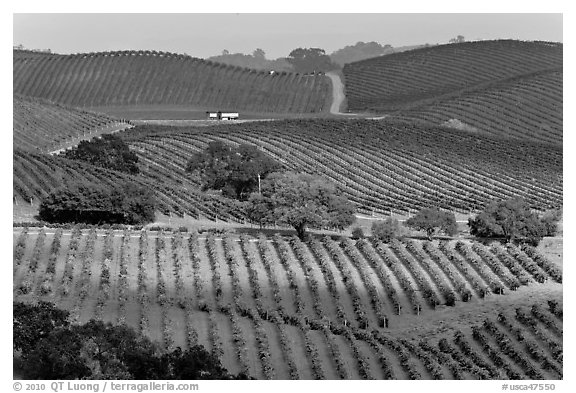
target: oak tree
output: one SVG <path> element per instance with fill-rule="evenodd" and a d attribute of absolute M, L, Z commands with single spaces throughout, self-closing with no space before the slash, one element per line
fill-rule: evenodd
<path fill-rule="evenodd" d="M 320 177 L 300 173 L 287 172 L 283 173 L 272 173 L 262 184 L 261 193 L 254 193 L 249 200 L 249 217 L 260 223 L 274 223 L 294 227 L 299 238 L 304 239 L 307 228 L 335 228 L 341 230 L 352 224 L 355 220 L 355 208 L 341 193 L 334 184 Z"/>
<path fill-rule="evenodd" d="M 417 213 L 417 214 L 406 221 L 407 226 L 416 230 L 420 230 L 425 231 L 429 240 L 431 240 L 433 235 L 439 232 L 443 232 L 448 235 L 453 236 L 457 231 L 457 223 L 454 214 L 449 212 L 443 211 L 437 208 L 424 208 Z"/>
<path fill-rule="evenodd" d="M 193 155 L 187 164 L 186 171 L 200 175 L 203 190 L 221 190 L 223 195 L 229 197 L 241 200 L 246 200 L 252 192 L 258 189 L 259 182 L 263 180 L 268 174 L 281 168 L 280 164 L 261 151 L 254 145 L 242 144 L 237 147 L 230 146 L 220 141 L 211 141 L 206 149 Z"/>
<path fill-rule="evenodd" d="M 390 217 L 382 221 L 377 221 L 373 222 L 371 229 L 372 235 L 379 240 L 388 243 L 393 239 L 399 237 L 401 230 L 401 226 L 398 220 Z"/>
<path fill-rule="evenodd" d="M 506 242 L 525 241 L 536 245 L 542 238 L 546 234 L 547 228 L 545 223 L 541 221 L 537 214 L 531 210 L 526 201 L 521 198 L 514 198 L 506 200 L 492 200 L 486 206 L 475 218 L 470 218 L 468 223 L 472 235 L 480 237 L 499 237 L 504 238 Z"/>
<path fill-rule="evenodd" d="M 118 223 L 125 224 L 140 224 L 154 221 L 155 205 L 155 197 L 153 191 L 132 183 L 127 183 L 113 187 L 86 182 L 68 184 L 54 190 L 42 200 L 39 210 L 39 218 L 44 221 L 62 223 L 71 222 L 93 224 L 101 224 L 105 223 L 112 224 Z"/>
<path fill-rule="evenodd" d="M 21 371 L 26 379 L 135 379 L 139 380 L 194 379 L 248 379 L 247 374 L 231 375 L 222 365 L 217 357 L 207 351 L 204 347 L 196 345 L 185 350 L 178 348 L 170 352 L 163 351 L 157 344 L 124 324 L 119 326 L 93 320 L 81 325 L 72 325 L 67 322 L 68 312 L 57 309 L 50 303 L 41 303 L 37 305 L 26 305 L 14 303 L 14 348 L 20 350 L 19 354 L 14 353 L 22 367 Z"/>
<path fill-rule="evenodd" d="M 293 65 L 296 72 L 301 73 L 326 72 L 338 68 L 338 66 L 332 62 L 331 58 L 326 54 L 324 49 L 318 48 L 299 48 L 292 50 L 286 60 Z"/>
<path fill-rule="evenodd" d="M 115 135 L 111 134 L 103 134 L 98 137 L 94 137 L 91 141 L 81 141 L 78 146 L 65 152 L 63 156 L 70 159 L 85 161 L 93 165 L 105 168 L 133 174 L 139 174 L 138 161 L 138 157 L 134 152 L 130 151 L 128 146 L 122 139 Z"/>

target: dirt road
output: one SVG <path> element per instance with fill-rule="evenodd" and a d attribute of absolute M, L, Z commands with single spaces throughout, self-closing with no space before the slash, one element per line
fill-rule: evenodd
<path fill-rule="evenodd" d="M 355 114 L 341 113 L 340 109 L 345 98 L 344 90 L 344 86 L 339 75 L 333 72 L 327 72 L 326 75 L 331 79 L 332 85 L 332 92 L 333 98 L 330 110 L 330 114 L 347 115 L 353 115 Z"/>
<path fill-rule="evenodd" d="M 346 116 L 354 116 L 367 119 L 374 120 L 380 120 L 384 119 L 389 115 L 384 115 L 374 116 L 370 114 L 348 113 L 341 112 L 342 105 L 346 97 L 344 91 L 344 85 L 340 77 L 337 73 L 333 72 L 327 72 L 326 74 L 330 79 L 332 83 L 332 103 L 330 109 L 331 114 Z"/>

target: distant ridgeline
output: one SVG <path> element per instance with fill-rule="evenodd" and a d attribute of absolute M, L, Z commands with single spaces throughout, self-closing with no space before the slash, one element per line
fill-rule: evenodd
<path fill-rule="evenodd" d="M 13 147 L 22 149 L 46 152 L 59 149 L 69 142 L 73 142 L 77 139 L 103 132 L 111 132 L 129 127 L 128 122 L 111 117 L 107 115 L 87 111 L 80 109 L 53 103 L 43 99 L 27 97 L 15 94 L 13 98 Z"/>
<path fill-rule="evenodd" d="M 420 120 L 450 127 L 554 144 L 562 144 L 563 76 L 563 47 L 561 43 L 496 40 L 444 45 L 393 54 L 349 64 L 344 67 L 345 82 L 348 106 L 351 111 L 368 110 L 388 113 L 397 118 Z"/>
<path fill-rule="evenodd" d="M 288 113 L 310 113 L 321 112 L 326 106 L 330 91 L 329 79 L 322 75 L 305 75 L 281 72 L 272 73 L 215 63 L 183 55 L 153 51 L 123 51 L 66 55 L 33 53 L 28 51 L 14 50 L 13 69 L 13 85 L 14 93 L 43 98 L 64 104 L 80 107 L 90 107 L 124 105 L 178 105 L 208 108 L 228 108 L 257 112 Z"/>

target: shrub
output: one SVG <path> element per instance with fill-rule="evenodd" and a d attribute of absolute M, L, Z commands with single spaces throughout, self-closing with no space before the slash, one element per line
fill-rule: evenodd
<path fill-rule="evenodd" d="M 440 231 L 445 233 L 450 236 L 456 235 L 457 229 L 457 225 L 455 217 L 453 213 L 442 211 L 437 208 L 424 208 L 417 213 L 417 214 L 406 221 L 406 225 L 416 230 L 421 230 L 425 231 L 429 240 L 431 240 L 434 234 Z"/>
<path fill-rule="evenodd" d="M 67 223 L 73 222 L 91 224 L 139 224 L 154 221 L 155 201 L 153 191 L 134 184 L 128 183 L 118 187 L 107 187 L 92 183 L 80 183 L 56 189 L 42 200 L 39 210 L 39 219 L 50 222 Z"/>
<path fill-rule="evenodd" d="M 272 223 L 292 226 L 296 231 L 299 238 L 304 240 L 307 228 L 321 229 L 326 228 L 335 228 L 341 230 L 352 224 L 355 220 L 355 209 L 353 204 L 349 202 L 337 186 L 321 177 L 302 173 L 287 172 L 283 173 L 272 173 L 262 182 L 261 193 L 253 193 L 249 200 L 248 210 L 250 219 L 261 224 Z"/>
<path fill-rule="evenodd" d="M 541 221 L 545 228 L 545 236 L 556 236 L 558 232 L 558 223 L 562 218 L 562 209 L 554 209 L 545 212 L 541 218 Z"/>
<path fill-rule="evenodd" d="M 374 221 L 371 228 L 372 234 L 375 238 L 384 242 L 388 243 L 393 239 L 397 238 L 401 236 L 401 226 L 398 220 L 390 217 L 383 221 Z"/>
<path fill-rule="evenodd" d="M 34 348 L 39 340 L 46 337 L 55 329 L 59 327 L 65 327 L 69 325 L 68 319 L 69 315 L 68 311 L 57 309 L 52 303 L 41 301 L 36 304 L 27 304 L 19 302 L 13 303 L 13 346 L 14 350 L 19 350 L 26 354 Z"/>
<path fill-rule="evenodd" d="M 475 236 L 503 238 L 508 242 L 517 241 L 537 245 L 546 233 L 546 225 L 540 219 L 536 213 L 532 212 L 524 200 L 520 198 L 512 198 L 512 199 L 501 201 L 494 200 L 487 204 L 486 208 L 474 218 L 469 219 L 470 233 Z"/>
<path fill-rule="evenodd" d="M 357 239 L 361 239 L 365 237 L 364 233 L 361 227 L 356 227 L 352 230 L 351 235 L 352 239 L 359 240 Z"/>
<path fill-rule="evenodd" d="M 134 152 L 130 151 L 128 145 L 116 135 L 108 134 L 102 134 L 101 136 L 95 137 L 90 141 L 81 141 L 78 146 L 64 153 L 65 157 L 71 159 L 85 161 L 93 165 L 108 169 L 111 169 L 132 174 L 139 174 L 139 169 L 137 165 L 138 161 L 138 157 Z"/>
<path fill-rule="evenodd" d="M 223 195 L 230 198 L 241 200 L 246 200 L 251 193 L 258 190 L 260 181 L 266 178 L 268 174 L 281 169 L 281 165 L 259 149 L 256 145 L 240 144 L 237 148 L 227 145 L 220 141 L 213 141 L 208 143 L 208 147 L 204 150 L 193 155 L 187 164 L 186 171 L 200 176 L 203 189 L 221 190 Z"/>

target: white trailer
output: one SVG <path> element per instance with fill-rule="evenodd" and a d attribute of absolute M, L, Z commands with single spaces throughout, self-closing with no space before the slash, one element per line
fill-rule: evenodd
<path fill-rule="evenodd" d="M 239 113 L 235 112 L 222 112 L 221 115 L 220 119 L 223 120 L 235 120 L 239 118 Z"/>
<path fill-rule="evenodd" d="M 235 120 L 239 118 L 239 113 L 235 112 L 223 112 L 220 111 L 216 112 L 206 112 L 209 120 Z"/>

